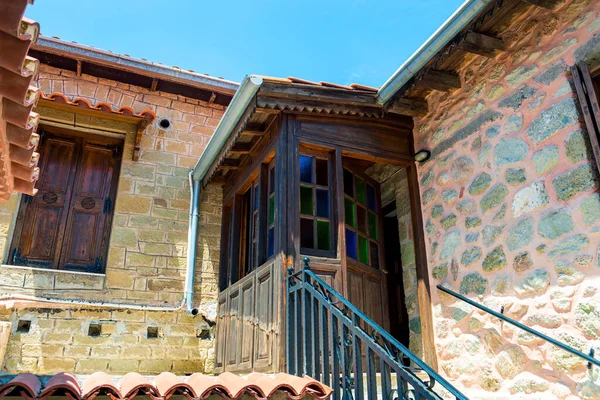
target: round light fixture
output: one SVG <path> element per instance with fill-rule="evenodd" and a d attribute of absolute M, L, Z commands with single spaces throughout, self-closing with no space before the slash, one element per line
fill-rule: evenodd
<path fill-rule="evenodd" d="M 414 160 L 418 162 L 424 162 L 428 160 L 431 156 L 431 152 L 429 150 L 423 149 L 414 154 Z"/>

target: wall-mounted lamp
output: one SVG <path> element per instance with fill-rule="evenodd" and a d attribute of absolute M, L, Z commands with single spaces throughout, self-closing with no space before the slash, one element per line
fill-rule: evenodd
<path fill-rule="evenodd" d="M 431 153 L 429 150 L 423 149 L 421 150 L 420 150 L 414 154 L 414 160 L 421 163 L 427 161 L 431 157 Z"/>

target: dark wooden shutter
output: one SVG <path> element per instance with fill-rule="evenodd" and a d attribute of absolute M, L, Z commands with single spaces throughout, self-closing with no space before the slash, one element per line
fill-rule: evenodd
<path fill-rule="evenodd" d="M 588 66 L 584 61 L 581 61 L 573 66 L 571 70 L 586 125 L 598 170 L 600 173 L 600 110 L 597 93 Z"/>
<path fill-rule="evenodd" d="M 49 137 L 42 141 L 41 151 L 42 157 L 40 165 L 42 171 L 40 179 L 37 185 L 39 191 L 36 196 L 24 196 L 18 217 L 22 224 L 17 224 L 15 232 L 15 244 L 11 251 L 10 263 L 18 265 L 25 265 L 49 268 L 57 268 L 59 255 L 62 244 L 69 204 L 71 199 L 72 185 L 75 173 L 76 141 L 63 138 Z"/>
<path fill-rule="evenodd" d="M 112 202 L 110 198 L 111 189 L 113 182 L 115 163 L 115 152 L 113 146 L 106 146 L 90 143 L 84 140 L 81 146 L 81 153 L 74 182 L 71 204 L 69 208 L 59 268 L 63 269 L 93 272 L 102 272 L 103 260 L 103 245 L 108 239 L 106 220 L 112 208 Z"/>

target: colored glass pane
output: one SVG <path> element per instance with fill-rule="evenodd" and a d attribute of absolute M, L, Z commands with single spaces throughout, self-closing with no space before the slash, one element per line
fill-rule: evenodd
<path fill-rule="evenodd" d="M 323 159 L 318 159 L 317 157 L 316 162 L 316 183 L 319 185 L 325 186 L 329 186 L 328 165 L 328 161 Z"/>
<path fill-rule="evenodd" d="M 268 192 L 269 194 L 273 194 L 275 189 L 274 186 L 275 175 L 274 174 L 274 168 L 271 168 L 269 171 L 269 188 Z"/>
<path fill-rule="evenodd" d="M 348 229 L 345 230 L 346 236 L 346 252 L 347 256 L 353 258 L 353 259 L 357 259 L 356 235 L 356 233 Z"/>
<path fill-rule="evenodd" d="M 375 191 L 374 187 L 368 184 L 366 186 L 367 201 L 367 205 L 371 211 L 376 211 L 377 207 L 376 200 Z"/>
<path fill-rule="evenodd" d="M 368 252 L 369 248 L 369 241 L 364 237 L 359 235 L 358 238 L 358 248 L 359 246 L 358 255 L 358 261 L 365 264 L 369 265 L 369 256 Z"/>
<path fill-rule="evenodd" d="M 329 221 L 325 221 L 317 220 L 317 248 L 320 250 L 324 250 L 329 251 L 331 247 L 330 242 L 330 225 Z"/>
<path fill-rule="evenodd" d="M 364 204 L 366 203 L 365 198 L 365 184 L 363 180 L 357 177 L 355 182 L 356 188 L 356 199 L 359 203 Z"/>
<path fill-rule="evenodd" d="M 274 223 L 275 215 L 275 205 L 274 207 L 275 202 L 275 198 L 274 196 L 269 199 L 269 214 L 268 225 L 272 225 Z"/>
<path fill-rule="evenodd" d="M 368 215 L 368 225 L 369 237 L 373 239 L 378 240 L 378 233 L 377 218 L 376 214 L 369 212 Z"/>
<path fill-rule="evenodd" d="M 370 245 L 371 267 L 379 269 L 379 257 L 378 246 L 375 242 L 370 242 Z"/>
<path fill-rule="evenodd" d="M 301 186 L 300 191 L 300 210 L 301 214 L 309 215 L 313 215 L 313 191 L 311 187 L 307 187 Z"/>
<path fill-rule="evenodd" d="M 357 213 L 357 224 L 358 230 L 362 233 L 366 234 L 367 232 L 367 213 L 365 209 L 362 207 L 358 206 L 356 207 Z"/>
<path fill-rule="evenodd" d="M 355 206 L 352 200 L 351 200 L 347 198 L 344 199 L 345 207 L 345 223 L 350 226 L 354 228 L 356 228 Z"/>
<path fill-rule="evenodd" d="M 316 216 L 323 218 L 330 218 L 329 203 L 329 194 L 328 190 L 316 189 L 316 201 L 317 209 Z"/>
<path fill-rule="evenodd" d="M 314 182 L 313 181 L 312 176 L 312 162 L 313 158 L 311 157 L 301 155 L 300 158 L 300 178 L 301 182 L 310 183 Z"/>
<path fill-rule="evenodd" d="M 353 177 L 352 173 L 345 169 L 343 171 L 344 192 L 344 193 L 352 197 L 354 197 Z"/>
<path fill-rule="evenodd" d="M 313 220 L 311 219 L 301 218 L 300 225 L 300 243 L 301 247 L 306 248 L 314 248 L 314 241 Z"/>
<path fill-rule="evenodd" d="M 274 227 L 273 227 L 268 230 L 268 245 L 267 256 L 269 257 L 273 255 L 274 253 Z"/>

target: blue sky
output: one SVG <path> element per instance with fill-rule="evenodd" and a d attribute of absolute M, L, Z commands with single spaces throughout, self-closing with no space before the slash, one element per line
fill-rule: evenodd
<path fill-rule="evenodd" d="M 277 0 L 220 0 L 216 1 L 196 0 L 39 0 L 27 9 L 26 16 L 39 22 L 43 34 L 149 60 L 239 81 L 248 73 L 277 76 L 293 76 L 316 81 L 328 81 L 342 84 L 357 83 L 379 87 L 437 28 L 461 4 L 462 0 L 310 0 L 297 1 Z"/>

